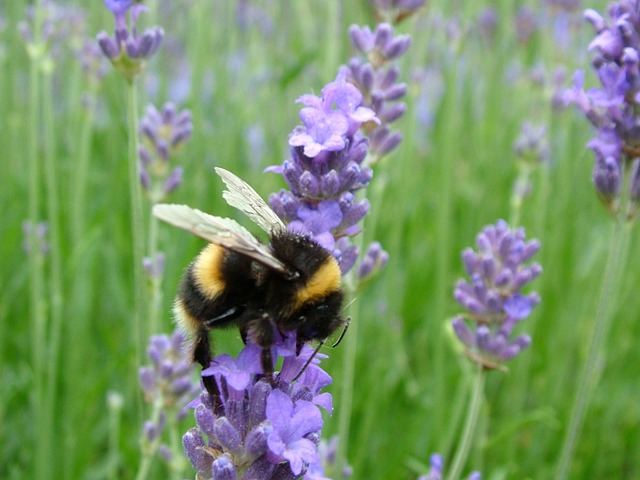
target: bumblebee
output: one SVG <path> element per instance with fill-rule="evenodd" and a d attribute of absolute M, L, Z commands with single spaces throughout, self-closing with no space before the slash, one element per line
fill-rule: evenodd
<path fill-rule="evenodd" d="M 344 323 L 341 313 L 344 294 L 341 288 L 341 272 L 337 262 L 330 252 L 308 237 L 287 230 L 283 222 L 251 186 L 227 170 L 216 168 L 216 172 L 227 186 L 223 196 L 227 203 L 243 212 L 263 230 L 269 234 L 269 244 L 263 243 L 234 220 L 213 216 L 184 205 L 158 204 L 153 207 L 153 214 L 165 222 L 188 231 L 210 242 L 186 269 L 179 285 L 174 307 L 175 320 L 193 339 L 191 355 L 193 360 L 205 368 L 209 368 L 212 358 L 209 330 L 237 325 L 244 343 L 249 339 L 262 348 L 261 361 L 264 374 L 271 380 L 273 376 L 273 361 L 271 353 L 275 332 L 296 332 L 298 353 L 306 342 L 317 340 L 323 342 Z M 212 376 L 204 376 L 202 382 L 212 396 L 219 396 L 217 384 Z"/>

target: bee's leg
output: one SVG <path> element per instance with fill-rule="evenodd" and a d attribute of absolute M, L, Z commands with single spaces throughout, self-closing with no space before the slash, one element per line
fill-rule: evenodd
<path fill-rule="evenodd" d="M 274 371 L 273 362 L 271 351 L 274 341 L 274 336 L 273 327 L 269 315 L 264 311 L 260 316 L 256 318 L 241 329 L 241 335 L 244 341 L 249 337 L 258 346 L 262 348 L 261 357 L 261 365 L 265 376 L 273 385 L 273 375 Z"/>
<path fill-rule="evenodd" d="M 211 352 L 209 334 L 207 329 L 202 328 L 198 330 L 194 344 L 193 353 L 193 359 L 201 365 L 202 369 L 210 368 L 211 360 Z M 202 376 L 202 381 L 207 391 L 212 397 L 214 404 L 214 410 L 220 404 L 220 393 L 214 376 L 210 376 Z"/>
<path fill-rule="evenodd" d="M 273 375 L 274 371 L 273 366 L 273 361 L 271 351 L 271 346 L 267 347 L 263 347 L 261 355 L 261 362 L 265 377 L 267 378 L 269 382 L 273 385 L 274 381 Z"/>

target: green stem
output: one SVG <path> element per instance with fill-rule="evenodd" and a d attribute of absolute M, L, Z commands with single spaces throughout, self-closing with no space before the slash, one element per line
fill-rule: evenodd
<path fill-rule="evenodd" d="M 152 463 L 159 446 L 161 438 L 161 432 L 156 432 L 154 438 L 150 441 L 145 437 L 145 433 L 143 431 L 141 441 L 141 446 L 142 454 L 138 471 L 136 476 L 136 480 L 144 480 L 148 478 Z M 154 426 L 158 426 L 163 404 L 163 398 L 160 396 L 154 400 L 151 421 Z"/>
<path fill-rule="evenodd" d="M 422 345 L 433 345 L 433 365 L 434 385 L 446 385 L 446 370 L 448 350 L 441 326 L 442 319 L 446 318 L 447 307 L 451 294 L 450 263 L 454 241 L 452 234 L 453 184 L 453 171 L 455 154 L 454 149 L 458 144 L 457 137 L 459 130 L 459 115 L 447 115 L 441 133 L 440 149 L 433 154 L 436 159 L 433 176 L 438 182 L 437 202 L 434 213 L 435 221 L 435 240 L 434 251 L 438 253 L 435 260 L 435 285 L 433 319 L 439 319 L 430 325 L 431 328 L 424 328 L 419 341 Z M 449 112 L 458 111 L 459 92 L 456 87 L 459 83 L 459 65 L 456 63 L 446 70 L 447 88 L 443 101 L 443 111 Z M 434 404 L 440 409 L 449 404 L 446 388 L 436 388 Z M 447 423 L 444 415 L 437 415 L 432 428 L 437 432 L 445 432 Z M 428 335 L 434 336 L 434 340 L 428 341 Z M 458 428 L 454 424 L 448 428 Z"/>
<path fill-rule="evenodd" d="M 115 392 L 107 392 L 107 400 L 109 416 L 109 458 L 107 478 L 110 480 L 117 480 L 119 477 L 119 452 L 120 430 L 120 424 L 122 405 L 123 400 L 120 394 Z"/>
<path fill-rule="evenodd" d="M 96 99 L 94 87 L 89 95 L 88 101 L 80 130 L 80 141 L 78 151 L 77 163 L 74 172 L 72 201 L 71 205 L 73 232 L 72 232 L 74 244 L 78 248 L 82 243 L 82 239 L 85 233 L 85 220 L 87 216 L 87 209 L 86 194 L 88 186 L 88 176 L 90 161 L 89 155 L 91 143 L 91 136 L 94 124 Z"/>
<path fill-rule="evenodd" d="M 627 250 L 622 246 L 628 244 L 630 229 L 625 227 L 625 215 L 622 208 L 614 224 L 601 292 L 597 308 L 594 328 L 586 360 L 578 381 L 578 389 L 575 396 L 568 428 L 562 448 L 555 479 L 560 480 L 567 478 L 575 446 L 580 434 L 585 415 L 589 405 L 603 366 L 598 364 L 602 361 L 602 348 L 611 318 L 610 312 L 611 306 L 615 299 L 615 293 L 618 288 L 620 267 L 625 263 Z"/>
<path fill-rule="evenodd" d="M 128 91 L 128 125 L 129 129 L 128 136 L 128 164 L 131 211 L 131 230 L 132 234 L 134 295 L 135 355 L 135 371 L 137 372 L 143 349 L 143 339 L 148 335 L 144 323 L 146 292 L 146 286 L 143 268 L 144 248 L 144 221 L 142 197 L 142 190 L 139 173 L 138 162 L 138 122 L 137 91 L 135 81 L 130 81 Z"/>
<path fill-rule="evenodd" d="M 172 410 L 167 419 L 169 434 L 169 439 L 172 456 L 170 466 L 170 472 L 172 480 L 179 480 L 184 478 L 184 472 L 186 465 L 185 455 L 182 447 L 181 438 L 177 416 Z"/>
<path fill-rule="evenodd" d="M 481 407 L 484 394 L 484 387 L 486 376 L 486 372 L 483 367 L 478 367 L 467 417 L 459 447 L 447 476 L 447 480 L 458 480 L 468 457 L 472 442 L 475 436 L 475 431 Z"/>
<path fill-rule="evenodd" d="M 49 472 L 50 458 L 46 436 L 36 427 L 42 425 L 45 417 L 44 402 L 46 393 L 44 376 L 47 346 L 46 337 L 47 323 L 45 297 L 44 258 L 36 230 L 39 221 L 40 197 L 40 170 L 38 150 L 40 142 L 39 136 L 40 102 L 40 79 L 39 68 L 42 55 L 39 51 L 42 47 L 39 38 L 41 19 L 41 10 L 36 3 L 34 24 L 34 40 L 28 47 L 30 55 L 29 137 L 28 148 L 29 155 L 28 214 L 31 230 L 28 240 L 31 247 L 28 257 L 29 267 L 29 277 L 30 309 L 32 336 L 31 352 L 33 367 L 33 383 L 34 435 L 35 450 L 34 455 L 34 478 L 45 478 Z"/>
<path fill-rule="evenodd" d="M 355 368 L 358 337 L 358 321 L 360 317 L 357 313 L 361 310 L 357 306 L 354 313 L 356 317 L 350 319 L 349 329 L 343 341 L 345 344 L 344 351 L 342 376 L 342 387 L 338 417 L 338 429 L 339 441 L 341 446 L 338 450 L 338 455 L 336 461 L 336 475 L 340 475 L 347 463 L 346 457 L 349 443 L 351 416 L 353 400 L 353 389 L 355 378 Z M 347 299 L 353 299 L 355 294 L 355 267 L 344 279 L 346 284 L 345 290 Z M 362 243 L 360 235 L 360 243 Z"/>
<path fill-rule="evenodd" d="M 148 320 L 150 327 L 150 332 L 154 334 L 160 332 L 160 314 L 162 302 L 161 276 L 150 275 L 150 295 Z M 158 226 L 159 222 L 157 218 L 151 216 L 149 222 L 149 236 L 148 249 L 149 257 L 154 267 L 156 266 L 158 251 Z"/>
<path fill-rule="evenodd" d="M 40 434 L 46 437 L 47 450 L 52 451 L 54 445 L 53 434 L 55 430 L 54 419 L 59 418 L 56 414 L 56 392 L 59 368 L 60 344 L 63 326 L 62 321 L 63 298 L 62 277 L 62 256 L 60 236 L 60 224 L 61 212 L 59 206 L 59 195 L 56 154 L 53 107 L 51 77 L 51 72 L 45 72 L 42 93 L 44 137 L 44 150 L 47 206 L 49 251 L 48 258 L 50 269 L 49 273 L 50 323 L 47 338 L 47 379 L 44 418 L 45 424 L 40 426 Z"/>
<path fill-rule="evenodd" d="M 510 208 L 509 223 L 513 229 L 519 226 L 524 198 L 524 193 L 522 189 L 530 182 L 530 180 L 532 169 L 528 164 L 521 164 L 519 167 L 519 173 L 514 183 L 510 200 Z"/>

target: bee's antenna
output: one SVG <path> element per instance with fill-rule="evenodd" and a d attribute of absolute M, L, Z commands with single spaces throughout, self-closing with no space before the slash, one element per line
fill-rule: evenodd
<path fill-rule="evenodd" d="M 318 345 L 310 357 L 305 363 L 303 367 L 300 371 L 292 381 L 293 382 L 299 379 L 299 378 L 304 372 L 308 367 L 313 360 L 320 349 L 325 343 L 327 339 L 323 339 Z M 347 317 L 344 328 L 338 339 L 330 348 L 335 348 L 340 344 L 346 333 L 350 324 L 351 317 Z"/>
<path fill-rule="evenodd" d="M 351 318 L 352 317 L 347 317 L 344 328 L 342 332 L 337 340 L 332 346 L 331 348 L 335 348 L 336 347 L 340 344 L 344 337 L 347 331 L 350 324 Z"/>
<path fill-rule="evenodd" d="M 297 380 L 302 375 L 314 358 L 318 352 L 321 347 L 323 346 L 326 341 L 326 339 L 325 339 L 321 341 L 313 352 L 309 359 L 306 361 L 304 365 L 300 371 L 292 381 L 293 382 Z"/>

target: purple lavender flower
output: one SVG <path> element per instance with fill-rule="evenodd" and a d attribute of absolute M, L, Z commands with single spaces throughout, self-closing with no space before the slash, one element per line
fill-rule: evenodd
<path fill-rule="evenodd" d="M 381 269 L 385 266 L 388 260 L 388 253 L 382 249 L 380 242 L 373 242 L 369 247 L 365 255 L 358 268 L 358 276 L 360 281 L 364 281 L 374 276 Z"/>
<path fill-rule="evenodd" d="M 349 31 L 353 46 L 363 58 L 355 57 L 350 60 L 348 65 L 341 68 L 341 73 L 363 93 L 364 99 L 363 104 L 372 109 L 381 122 L 377 127 L 371 126 L 367 129 L 371 144 L 374 164 L 381 157 L 396 148 L 402 138 L 400 132 L 391 132 L 388 125 L 404 115 L 407 106 L 400 101 L 407 93 L 407 84 L 398 82 L 399 72 L 397 68 L 388 64 L 396 60 L 406 52 L 410 45 L 410 37 L 406 35 L 393 36 L 393 27 L 387 23 L 381 23 L 372 31 L 368 26 L 360 27 L 352 24 Z"/>
<path fill-rule="evenodd" d="M 162 277 L 164 272 L 165 262 L 165 256 L 163 252 L 158 252 L 152 257 L 145 257 L 143 260 L 143 267 L 147 275 L 151 280 L 155 281 L 159 281 Z"/>
<path fill-rule="evenodd" d="M 640 155 L 640 130 L 637 126 L 640 122 L 637 105 L 640 101 L 640 14 L 634 1 L 625 0 L 610 4 L 608 22 L 595 10 L 586 10 L 584 15 L 594 28 L 596 35 L 588 49 L 595 53 L 592 63 L 598 75 L 601 86 L 584 91 L 584 73 L 579 71 L 574 74 L 574 86 L 564 93 L 564 104 L 572 103 L 578 106 L 597 130 L 597 135 L 587 145 L 595 154 L 593 178 L 598 194 L 614 215 L 623 207 L 620 203 L 623 189 L 632 190 L 633 160 Z M 630 199 L 631 203 L 626 206 L 628 218 L 634 217 L 637 211 L 634 199 Z"/>
<path fill-rule="evenodd" d="M 80 37 L 84 36 L 83 31 L 86 25 L 86 15 L 76 7 L 68 6 L 62 6 L 50 0 L 44 0 L 35 5 L 29 5 L 26 10 L 26 21 L 18 22 L 18 29 L 24 41 L 28 46 L 27 51 L 32 61 L 40 62 L 42 68 L 51 69 L 53 65 L 50 61 L 60 56 L 64 48 L 68 46 L 74 47 Z M 34 34 L 38 30 L 38 35 Z"/>
<path fill-rule="evenodd" d="M 486 226 L 477 238 L 477 252 L 469 248 L 464 251 L 462 256 L 466 271 L 471 281 L 460 280 L 456 285 L 454 296 L 459 303 L 468 310 L 468 314 L 457 316 L 452 323 L 455 333 L 463 344 L 469 357 L 475 362 L 487 368 L 502 368 L 502 363 L 514 357 L 530 344 L 531 340 L 528 335 L 521 335 L 511 341 L 513 330 L 519 322 L 529 316 L 532 310 L 540 301 L 538 293 L 522 294 L 521 290 L 543 271 L 538 263 L 524 265 L 539 251 L 540 245 L 536 239 L 525 243 L 524 229 L 511 230 L 505 222 L 501 220 L 495 225 Z M 475 328 L 470 327 L 466 321 L 465 317 L 475 322 Z"/>
<path fill-rule="evenodd" d="M 312 465 L 317 472 L 319 438 L 323 423 L 319 407 L 332 412 L 331 394 L 319 391 L 331 382 L 331 377 L 317 365 L 324 355 L 313 356 L 314 350 L 305 345 L 297 355 L 295 333 L 281 336 L 275 331 L 277 339 L 272 352 L 283 358 L 281 371 L 275 374 L 274 383 L 270 384 L 262 374 L 261 349 L 249 341 L 235 360 L 227 354 L 216 357 L 209 368 L 203 371 L 203 375 L 214 376 L 221 393 L 219 405 L 215 405 L 206 390 L 193 405 L 198 428 L 191 429 L 183 438 L 183 444 L 188 457 L 200 478 L 233 478 L 294 479 L 307 474 Z"/>
<path fill-rule="evenodd" d="M 199 385 L 192 380 L 193 366 L 183 351 L 185 339 L 184 335 L 180 330 L 176 330 L 171 337 L 164 335 L 151 336 L 147 350 L 147 354 L 151 362 L 150 366 L 140 367 L 139 376 L 145 400 L 153 406 L 151 418 L 144 423 L 142 431 L 142 450 L 145 457 L 152 457 L 157 453 L 171 465 L 171 459 L 174 453 L 168 446 L 162 443 L 164 433 L 167 422 L 174 423 L 185 418 L 187 414 L 186 403 L 197 395 L 200 390 Z"/>
<path fill-rule="evenodd" d="M 520 134 L 514 142 L 513 149 L 516 155 L 520 160 L 534 165 L 547 162 L 549 155 L 549 149 L 546 129 L 544 125 L 534 125 L 529 122 L 522 123 Z"/>
<path fill-rule="evenodd" d="M 152 105 L 148 106 L 145 116 L 141 119 L 140 126 L 141 144 L 139 148 L 141 182 L 146 193 L 153 203 L 158 203 L 179 186 L 182 178 L 182 167 L 170 167 L 170 158 L 177 154 L 191 137 L 193 129 L 190 110 L 177 111 L 173 103 L 166 103 L 160 112 Z"/>
<path fill-rule="evenodd" d="M 94 86 L 98 85 L 107 72 L 107 65 L 102 54 L 100 48 L 96 42 L 91 40 L 86 40 L 76 53 L 77 56 L 82 66 L 83 73 L 87 76 Z"/>
<path fill-rule="evenodd" d="M 360 232 L 358 224 L 370 210 L 368 200 L 355 200 L 355 192 L 366 187 L 373 176 L 371 169 L 362 165 L 367 155 L 369 141 L 359 132 L 362 125 L 379 122 L 372 110 L 361 105 L 362 95 L 354 86 L 346 81 L 343 75 L 338 75 L 337 79 L 322 89 L 322 96 L 304 95 L 298 100 L 305 105 L 300 112 L 304 125 L 295 129 L 289 140 L 291 157 L 280 166 L 270 167 L 266 170 L 282 174 L 290 189 L 271 195 L 269 200 L 274 210 L 287 223 L 289 229 L 309 236 L 333 253 L 339 261 L 343 274 L 353 266 L 351 244 L 337 241 Z"/>
<path fill-rule="evenodd" d="M 438 454 L 432 454 L 430 458 L 430 469 L 427 475 L 423 475 L 418 478 L 418 480 L 442 480 L 444 477 L 443 471 L 444 467 L 444 461 L 442 456 Z M 472 472 L 467 478 L 467 480 L 480 480 L 482 475 L 478 472 Z"/>
<path fill-rule="evenodd" d="M 104 31 L 100 32 L 97 37 L 98 42 L 104 54 L 111 62 L 124 76 L 130 83 L 140 71 L 144 68 L 146 60 L 150 58 L 158 49 L 164 37 L 164 30 L 158 26 L 145 30 L 139 37 L 135 25 L 137 18 L 142 12 L 149 10 L 145 6 L 132 0 L 104 0 L 106 7 L 113 13 L 115 21 L 115 32 L 112 38 Z M 127 13 L 131 14 L 131 25 L 127 23 Z"/>
<path fill-rule="evenodd" d="M 186 399 L 192 399 L 200 388 L 190 379 L 194 368 L 182 349 L 186 339 L 180 330 L 176 330 L 170 337 L 166 335 L 155 335 L 150 338 L 147 354 L 151 362 L 150 366 L 141 367 L 139 373 L 141 384 L 146 401 L 151 404 L 159 398 L 164 408 L 184 405 Z M 183 416 L 184 412 L 179 415 Z"/>

